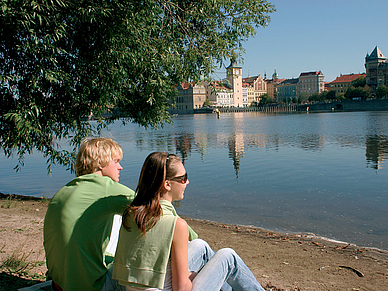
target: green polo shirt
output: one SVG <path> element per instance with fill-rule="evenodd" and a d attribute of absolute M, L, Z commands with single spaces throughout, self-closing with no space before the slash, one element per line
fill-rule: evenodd
<path fill-rule="evenodd" d="M 102 177 L 96 174 L 89 174 L 78 177 L 59 190 L 49 203 L 44 223 L 44 244 L 46 255 L 46 261 L 49 272 L 55 282 L 64 290 L 96 290 L 100 291 L 104 284 L 107 268 L 104 262 L 104 253 L 109 242 L 113 221 L 113 215 L 122 214 L 126 206 L 131 203 L 134 197 L 134 191 L 108 177 Z"/>

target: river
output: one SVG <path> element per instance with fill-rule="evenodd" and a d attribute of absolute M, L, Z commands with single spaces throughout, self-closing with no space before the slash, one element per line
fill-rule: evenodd
<path fill-rule="evenodd" d="M 373 112 L 355 112 L 268 114 L 256 112 L 222 113 L 219 120 L 215 114 L 182 115 L 176 117 L 173 124 L 168 124 L 157 130 L 142 128 L 134 124 L 122 125 L 120 121 L 115 123 L 103 135 L 113 138 L 122 145 L 124 152 L 120 182 L 135 189 L 141 166 L 146 156 L 153 151 L 166 151 L 177 154 L 182 158 L 189 176 L 190 183 L 186 190 L 185 199 L 177 204 L 178 212 L 184 216 L 221 222 L 256 226 L 278 231 L 310 233 L 363 246 L 375 247 L 388 250 L 388 166 L 385 160 L 388 152 L 388 111 Z M 17 174 L 13 168 L 18 161 L 14 158 L 8 159 L 0 155 L 3 172 L 0 178 L 0 192 L 47 197 L 52 197 L 58 189 L 75 176 L 60 166 L 55 166 L 52 176 L 47 175 L 45 161 L 40 153 L 35 153 L 25 158 L 25 165 Z"/>

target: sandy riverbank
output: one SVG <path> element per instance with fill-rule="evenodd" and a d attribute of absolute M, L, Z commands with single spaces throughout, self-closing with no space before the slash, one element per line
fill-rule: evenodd
<path fill-rule="evenodd" d="M 362 248 L 352 245 L 329 241 L 314 236 L 279 233 L 272 232 L 258 228 L 229 225 L 202 220 L 186 219 L 201 238 L 207 241 L 215 249 L 230 247 L 236 250 L 251 269 L 260 283 L 268 290 L 383 290 L 388 287 L 388 252 L 376 249 Z M 44 216 L 47 209 L 48 200 L 26 199 L 17 197 L 10 200 L 5 196 L 0 196 L 1 244 L 0 261 L 2 265 L 13 254 L 17 257 L 27 256 L 26 261 L 31 262 L 24 274 L 10 275 L 5 267 L 1 267 L 0 290 L 13 290 L 36 282 L 43 281 L 45 272 L 42 230 Z"/>

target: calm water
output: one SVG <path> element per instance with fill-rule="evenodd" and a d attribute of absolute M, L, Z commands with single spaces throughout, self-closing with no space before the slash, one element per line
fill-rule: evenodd
<path fill-rule="evenodd" d="M 372 112 L 268 115 L 252 113 L 224 113 L 219 120 L 214 114 L 177 116 L 173 125 L 167 125 L 161 130 L 145 130 L 133 124 L 124 126 L 119 123 L 114 124 L 105 135 L 112 137 L 122 145 L 124 150 L 123 168 L 119 181 L 135 189 L 142 162 L 150 152 L 162 150 L 178 154 L 183 160 L 189 174 L 190 184 L 187 188 L 185 198 L 179 205 L 178 213 L 185 216 L 222 222 L 258 226 L 273 230 L 293 232 L 307 232 L 360 245 L 388 249 L 388 165 L 385 159 L 388 152 L 388 112 Z M 58 189 L 74 176 L 60 167 L 55 167 L 51 178 L 47 174 L 45 162 L 41 155 L 35 154 L 26 158 L 26 166 L 17 174 L 13 169 L 17 161 L 0 156 L 3 173 L 0 178 L 0 192 L 39 196 L 52 197 Z"/>

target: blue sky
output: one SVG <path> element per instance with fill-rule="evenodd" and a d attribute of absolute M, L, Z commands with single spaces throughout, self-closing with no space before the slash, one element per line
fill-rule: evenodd
<path fill-rule="evenodd" d="M 246 50 L 243 64 L 238 64 L 243 67 L 243 77 L 267 73 L 267 78 L 271 78 L 275 68 L 280 78 L 297 78 L 301 72 L 320 71 L 325 75 L 325 82 L 332 82 L 339 74 L 361 73 L 365 72 L 364 62 L 366 54 L 371 52 L 377 45 L 384 55 L 388 57 L 388 0 L 336 0 L 315 1 L 311 0 L 268 0 L 275 5 L 277 11 L 271 15 L 271 22 L 267 28 L 257 28 L 257 35 L 243 44 Z M 219 69 L 217 73 L 217 78 L 225 78 L 225 69 Z"/>

